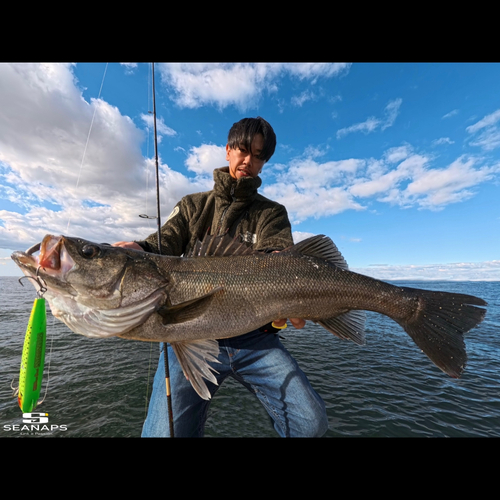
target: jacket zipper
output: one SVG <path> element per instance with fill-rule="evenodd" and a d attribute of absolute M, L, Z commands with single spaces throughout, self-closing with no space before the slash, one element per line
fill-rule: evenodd
<path fill-rule="evenodd" d="M 224 210 L 221 216 L 218 229 L 217 234 L 221 234 L 220 233 L 222 227 L 223 221 L 228 210 L 230 206 L 230 203 Z M 232 184 L 230 193 L 232 200 L 233 202 L 234 200 L 234 196 L 235 184 Z"/>

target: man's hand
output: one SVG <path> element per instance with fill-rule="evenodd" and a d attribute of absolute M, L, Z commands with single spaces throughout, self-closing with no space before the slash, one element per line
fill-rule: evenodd
<path fill-rule="evenodd" d="M 304 319 L 298 318 L 290 318 L 290 321 L 294 327 L 298 329 L 302 329 L 305 326 L 306 322 Z M 284 319 L 280 319 L 273 322 L 276 327 L 280 327 L 285 325 L 285 324 L 287 320 L 286 318 Z"/>
<path fill-rule="evenodd" d="M 131 242 L 122 241 L 114 243 L 111 245 L 113 246 L 125 248 L 136 249 L 134 250 L 144 251 L 142 247 L 136 243 L 135 242 Z"/>

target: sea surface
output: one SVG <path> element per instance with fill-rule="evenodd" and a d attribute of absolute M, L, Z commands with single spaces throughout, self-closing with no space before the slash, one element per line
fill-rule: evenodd
<path fill-rule="evenodd" d="M 329 429 L 325 437 L 500 437 L 500 282 L 420 282 L 394 282 L 401 286 L 474 294 L 484 299 L 489 303 L 485 320 L 465 336 L 469 360 L 461 379 L 452 379 L 436 368 L 397 324 L 382 315 L 367 313 L 366 345 L 361 347 L 335 337 L 320 327 L 309 322 L 302 331 L 289 326 L 282 334 L 284 344 L 296 359 L 327 406 Z M 0 437 L 140 437 L 158 357 L 158 345 L 115 338 L 105 339 L 89 339 L 73 333 L 61 322 L 53 318 L 47 305 L 47 346 L 41 402 L 34 411 L 47 414 L 48 423 L 37 428 L 26 424 L 11 387 L 18 385 L 21 356 L 25 332 L 36 293 L 29 280 L 23 280 L 23 287 L 15 277 L 0 277 Z M 255 397 L 232 379 L 222 385 L 211 404 L 206 429 L 206 437 L 277 437 L 267 414 Z"/>

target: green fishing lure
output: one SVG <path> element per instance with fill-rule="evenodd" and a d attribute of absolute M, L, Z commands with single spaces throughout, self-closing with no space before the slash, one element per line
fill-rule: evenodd
<path fill-rule="evenodd" d="M 33 411 L 37 404 L 40 393 L 44 368 L 46 337 L 46 306 L 44 298 L 39 297 L 35 299 L 26 332 L 21 361 L 18 398 L 19 406 L 24 413 L 29 413 Z"/>

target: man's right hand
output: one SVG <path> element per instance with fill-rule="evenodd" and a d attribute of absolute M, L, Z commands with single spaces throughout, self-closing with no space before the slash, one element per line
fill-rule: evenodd
<path fill-rule="evenodd" d="M 293 326 L 298 329 L 302 329 L 305 326 L 306 322 L 304 319 L 300 318 L 289 318 Z M 280 327 L 284 326 L 287 321 L 286 317 L 285 319 L 281 319 L 273 321 L 273 326 Z"/>
<path fill-rule="evenodd" d="M 125 248 L 133 249 L 135 250 L 144 251 L 142 247 L 135 242 L 131 242 L 121 241 L 119 242 L 113 243 L 112 246 L 120 247 Z"/>

